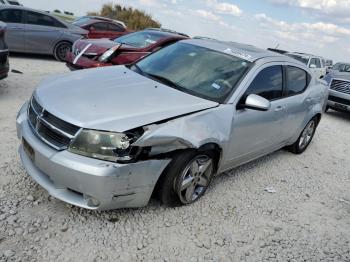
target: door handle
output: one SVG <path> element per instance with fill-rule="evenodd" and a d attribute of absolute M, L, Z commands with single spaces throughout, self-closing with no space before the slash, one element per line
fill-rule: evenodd
<path fill-rule="evenodd" d="M 277 112 L 283 111 L 284 109 L 284 107 L 282 106 L 277 106 L 274 111 Z"/>

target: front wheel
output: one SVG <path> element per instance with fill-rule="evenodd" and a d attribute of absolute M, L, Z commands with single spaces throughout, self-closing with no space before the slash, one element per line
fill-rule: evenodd
<path fill-rule="evenodd" d="M 190 204 L 196 201 L 204 195 L 212 179 L 214 172 L 214 157 L 209 153 L 200 153 L 193 151 L 186 151 L 174 156 L 172 161 L 166 169 L 161 179 L 159 186 L 159 197 L 163 204 L 170 206 L 177 206 Z"/>
<path fill-rule="evenodd" d="M 297 141 L 292 145 L 288 147 L 289 151 L 295 154 L 300 154 L 304 152 L 307 148 L 311 142 L 315 133 L 317 126 L 317 119 L 315 116 L 306 126 L 300 135 Z"/>
<path fill-rule="evenodd" d="M 61 61 L 65 61 L 67 53 L 72 50 L 72 44 L 68 42 L 61 42 L 57 44 L 54 50 L 54 55 L 56 60 Z"/>

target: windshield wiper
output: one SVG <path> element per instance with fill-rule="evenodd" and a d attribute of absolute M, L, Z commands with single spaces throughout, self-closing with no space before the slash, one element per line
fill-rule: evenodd
<path fill-rule="evenodd" d="M 182 89 L 184 88 L 174 82 L 165 77 L 154 74 L 144 73 L 148 76 L 154 79 L 159 81 L 164 84 L 178 89 Z"/>
<path fill-rule="evenodd" d="M 133 67 L 136 68 L 136 69 L 138 72 L 139 73 L 142 75 L 146 75 L 145 74 L 139 66 L 135 63 L 133 64 L 132 64 L 125 66 L 132 70 L 131 68 Z"/>

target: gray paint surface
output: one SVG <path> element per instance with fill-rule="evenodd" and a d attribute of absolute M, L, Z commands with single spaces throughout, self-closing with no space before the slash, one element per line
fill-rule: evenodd
<path fill-rule="evenodd" d="M 83 34 L 87 34 L 87 31 L 58 19 L 50 14 L 33 9 L 20 6 L 12 6 L 0 5 L 0 12 L 3 10 L 19 10 L 23 11 L 23 21 L 20 23 L 7 23 L 8 27 L 7 28 L 6 40 L 9 46 L 10 51 L 15 52 L 46 54 L 53 54 L 56 44 L 62 41 L 67 41 L 73 44 L 77 40 L 81 38 Z M 65 27 L 57 27 L 29 24 L 25 23 L 25 16 L 27 11 L 45 15 L 50 17 L 60 22 Z"/>
<path fill-rule="evenodd" d="M 26 105 L 21 109 L 17 122 L 18 138 L 24 137 L 43 158 L 39 165 L 45 163 L 40 172 L 29 168 L 26 160 L 22 160 L 29 174 L 38 179 L 47 176 L 55 178 L 61 173 L 70 173 L 70 177 L 60 181 L 59 186 L 65 188 L 76 184 L 82 193 L 99 197 L 100 191 L 91 192 L 92 181 L 84 180 L 82 173 L 92 174 L 97 171 L 102 181 L 108 176 L 133 177 L 126 181 L 117 179 L 114 185 L 117 190 L 102 186 L 103 193 L 110 196 L 118 192 L 128 197 L 129 201 L 123 202 L 121 198 L 102 198 L 103 205 L 99 209 L 142 206 L 147 202 L 160 175 L 171 159 L 152 159 L 156 155 L 180 149 L 199 149 L 209 145 L 214 145 L 221 149 L 221 154 L 218 169 L 219 173 L 272 152 L 295 142 L 306 125 L 313 117 L 324 112 L 328 95 L 328 89 L 324 81 L 312 77 L 309 85 L 303 93 L 271 101 L 268 110 L 263 112 L 249 109 L 238 109 L 237 104 L 257 74 L 267 67 L 277 65 L 289 65 L 298 67 L 310 73 L 304 65 L 288 57 L 252 47 L 233 43 L 224 44 L 223 42 L 198 40 L 187 40 L 185 42 L 244 57 L 255 63 L 252 68 L 226 103 L 219 104 L 181 92 L 139 75 L 122 66 L 81 71 L 51 78 L 43 82 L 34 94 L 39 103 L 48 111 L 66 121 L 87 128 L 121 132 L 138 127 L 143 127 L 146 132 L 132 145 L 142 147 L 151 147 L 150 160 L 120 166 L 109 162 L 69 154 L 51 149 L 34 135 L 27 125 Z M 148 185 L 147 190 L 138 191 L 140 178 L 143 185 Z M 69 195 L 58 197 L 70 203 L 74 202 Z M 55 188 L 56 184 L 44 187 L 49 191 Z M 141 178 L 136 175 L 142 170 L 146 174 Z M 80 201 L 79 207 L 91 208 Z M 111 166 L 116 167 L 115 171 L 107 172 Z M 58 161 L 62 164 L 58 166 L 53 163 Z M 122 188 L 117 184 L 121 182 Z"/>

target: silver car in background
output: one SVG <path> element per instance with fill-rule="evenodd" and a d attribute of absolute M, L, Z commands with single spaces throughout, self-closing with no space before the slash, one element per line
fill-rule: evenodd
<path fill-rule="evenodd" d="M 350 112 L 350 63 L 336 63 L 332 68 L 329 73 L 326 75 L 325 79 L 329 85 L 330 91 L 328 102 L 328 108 L 339 111 L 345 111 Z"/>
<path fill-rule="evenodd" d="M 73 25 L 60 20 L 50 14 L 27 8 L 20 6 L 0 5 L 0 21 L 7 23 L 7 31 L 6 40 L 8 44 L 10 52 L 18 52 L 54 55 L 57 60 L 63 61 L 66 55 L 67 51 L 71 50 L 73 43 L 87 34 L 87 31 Z"/>
<path fill-rule="evenodd" d="M 318 78 L 323 79 L 327 72 L 326 60 L 322 57 L 317 56 L 310 54 L 294 52 L 292 53 L 286 53 L 286 55 L 295 59 L 305 64 L 314 75 Z"/>
<path fill-rule="evenodd" d="M 199 199 L 206 191 L 214 175 L 228 170 L 285 147 L 295 154 L 303 153 L 312 140 L 325 108 L 328 90 L 324 82 L 311 75 L 307 66 L 283 55 L 241 44 L 201 39 L 193 39 L 178 42 L 154 53 L 132 65 L 108 67 L 71 73 L 46 80 L 35 90 L 31 99 L 20 109 L 17 119 L 18 138 L 22 141 L 19 151 L 22 162 L 29 175 L 53 196 L 67 202 L 84 208 L 98 210 L 146 206 L 152 194 L 157 196 L 165 205 L 173 206 L 189 204 Z"/>

